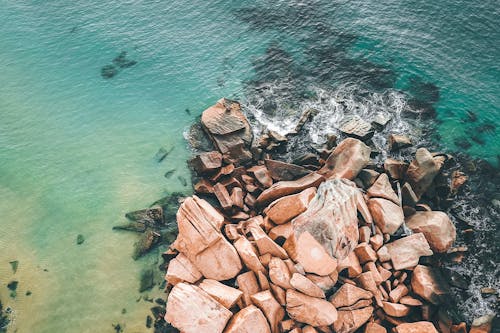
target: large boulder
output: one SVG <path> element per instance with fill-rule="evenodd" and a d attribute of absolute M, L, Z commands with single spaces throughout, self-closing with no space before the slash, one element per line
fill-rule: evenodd
<path fill-rule="evenodd" d="M 435 177 L 439 172 L 442 166 L 442 160 L 438 157 L 434 157 L 426 148 L 419 148 L 416 152 L 415 159 L 410 164 L 406 173 L 408 181 L 416 195 L 420 198 L 425 193 L 432 183 Z"/>
<path fill-rule="evenodd" d="M 421 211 L 414 214 L 407 218 L 406 223 L 407 227 L 408 227 L 415 232 L 420 232 L 424 234 L 431 248 L 435 252 L 446 252 L 453 244 L 456 238 L 456 229 L 455 227 L 446 213 L 438 211 Z"/>
<path fill-rule="evenodd" d="M 404 222 L 404 216 L 402 208 L 398 205 L 391 201 L 381 198 L 372 198 L 368 200 L 368 207 L 373 219 L 375 223 L 381 230 L 384 233 L 394 234 L 398 229 Z"/>
<path fill-rule="evenodd" d="M 421 256 L 431 256 L 433 253 L 429 246 L 425 237 L 422 233 L 417 233 L 415 234 L 401 238 L 393 242 L 387 244 L 379 249 L 378 253 L 380 259 L 380 254 L 386 248 L 395 270 L 407 269 L 417 265 Z"/>
<path fill-rule="evenodd" d="M 357 212 L 360 212 L 368 223 L 372 222 L 362 194 L 358 188 L 350 181 L 343 179 L 334 179 L 325 182 L 319 186 L 316 195 L 310 202 L 307 210 L 292 221 L 293 233 L 287 240 L 284 246 L 291 257 L 305 267 L 327 267 L 321 262 L 325 254 L 331 258 L 344 259 L 357 246 L 359 237 Z M 317 244 L 321 245 L 324 251 L 320 251 L 309 240 L 309 234 Z M 309 271 L 321 275 L 325 275 L 317 272 Z M 302 237 L 307 231 L 307 235 Z"/>
<path fill-rule="evenodd" d="M 200 288 L 196 286 L 184 283 L 179 283 L 170 292 L 167 303 L 166 310 L 165 320 L 181 331 L 188 333 L 210 332 L 217 333 L 222 333 L 226 325 L 233 313 L 216 301 Z"/>
<path fill-rule="evenodd" d="M 411 280 L 411 284 L 412 290 L 415 294 L 432 303 L 435 304 L 445 303 L 450 291 L 448 284 L 439 271 L 431 267 L 420 265 L 415 267 Z"/>
<path fill-rule="evenodd" d="M 195 196 L 186 199 L 180 207 L 177 213 L 177 218 L 179 233 L 177 239 L 172 245 L 173 248 L 186 255 L 190 262 L 207 278 L 218 280 L 226 280 L 235 277 L 242 268 L 242 265 L 236 249 L 225 239 L 221 232 L 224 221 L 224 217 L 207 202 Z"/>
<path fill-rule="evenodd" d="M 276 181 L 288 181 L 297 179 L 311 173 L 311 171 L 301 166 L 284 162 L 282 161 L 274 160 L 270 159 L 266 159 L 265 164 L 272 178 Z"/>
<path fill-rule="evenodd" d="M 328 178 L 346 178 L 352 180 L 357 176 L 357 174 L 369 163 L 371 150 L 368 146 L 358 139 L 352 138 L 347 138 L 340 143 L 330 155 L 326 161 L 325 164 L 318 172 Z"/>
<path fill-rule="evenodd" d="M 244 163 L 250 160 L 252 156 L 249 150 L 252 140 L 252 133 L 248 121 L 242 112 L 239 103 L 224 98 L 219 100 L 216 104 L 210 107 L 203 112 L 201 118 L 202 125 L 214 144 L 221 153 L 237 163 Z"/>

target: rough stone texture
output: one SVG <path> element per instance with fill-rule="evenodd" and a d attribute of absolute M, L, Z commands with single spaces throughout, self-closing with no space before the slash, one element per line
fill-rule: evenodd
<path fill-rule="evenodd" d="M 228 309 L 235 305 L 242 296 L 242 291 L 236 289 L 225 285 L 215 280 L 205 279 L 198 286 L 222 305 Z"/>
<path fill-rule="evenodd" d="M 325 164 L 318 172 L 328 178 L 345 178 L 353 180 L 364 167 L 368 164 L 370 157 L 371 149 L 361 141 L 353 138 L 347 138 L 341 142 L 329 156 Z"/>
<path fill-rule="evenodd" d="M 391 151 L 394 151 L 412 146 L 411 140 L 406 136 L 402 135 L 392 134 L 389 137 L 389 146 Z"/>
<path fill-rule="evenodd" d="M 295 239 L 300 239 L 301 234 L 307 231 L 319 242 L 331 257 L 341 259 L 345 258 L 357 245 L 359 236 L 358 229 L 358 219 L 357 214 L 358 210 L 371 224 L 371 217 L 367 212 L 366 204 L 361 193 L 352 182 L 346 180 L 334 179 L 325 182 L 319 186 L 316 196 L 310 202 L 307 210 L 292 221 Z M 311 256 L 309 260 L 314 260 L 315 256 Z"/>
<path fill-rule="evenodd" d="M 369 300 L 373 297 L 372 293 L 368 291 L 347 283 L 345 283 L 340 287 L 334 295 L 330 298 L 330 302 L 337 308 L 340 308 L 353 305 L 360 300 Z"/>
<path fill-rule="evenodd" d="M 254 223 L 249 225 L 248 230 L 251 234 L 259 251 L 260 255 L 263 255 L 268 253 L 274 256 L 279 258 L 284 259 L 288 258 L 288 255 L 284 249 L 277 244 L 266 234 L 262 228 Z"/>
<path fill-rule="evenodd" d="M 410 307 L 402 304 L 386 302 L 382 302 L 383 304 L 383 309 L 386 314 L 393 317 L 403 317 L 409 314 L 411 309 Z"/>
<path fill-rule="evenodd" d="M 418 233 L 401 238 L 391 243 L 384 245 L 387 249 L 393 265 L 394 269 L 399 270 L 410 268 L 417 265 L 420 257 L 423 256 L 429 256 L 433 254 L 423 234 L 421 233 Z"/>
<path fill-rule="evenodd" d="M 179 233 L 177 238 L 172 247 L 183 253 L 206 278 L 218 280 L 226 280 L 235 277 L 242 268 L 240 259 L 235 249 L 224 237 L 220 231 L 224 221 L 224 217 L 205 201 L 195 196 L 186 198 L 180 207 L 177 213 L 177 218 Z"/>
<path fill-rule="evenodd" d="M 322 289 L 313 282 L 306 277 L 298 273 L 294 273 L 290 281 L 291 286 L 301 292 L 309 296 L 321 298 L 325 298 L 325 295 Z"/>
<path fill-rule="evenodd" d="M 269 232 L 268 234 L 271 239 L 275 240 L 279 237 L 282 237 L 284 240 L 288 238 L 293 232 L 293 228 L 291 222 L 283 224 L 282 224 L 272 228 Z"/>
<path fill-rule="evenodd" d="M 270 175 L 269 171 L 267 169 L 264 165 L 257 165 L 247 169 L 247 171 L 253 173 L 258 182 L 263 186 L 263 187 L 268 188 L 273 185 L 273 180 Z"/>
<path fill-rule="evenodd" d="M 220 183 L 216 183 L 213 188 L 215 196 L 216 196 L 221 206 L 224 210 L 227 210 L 231 208 L 233 204 L 233 202 L 230 195 L 225 186 Z"/>
<path fill-rule="evenodd" d="M 186 256 L 181 253 L 171 260 L 170 260 L 165 278 L 170 285 L 175 285 L 181 282 L 195 283 L 202 278 L 202 274 L 198 270 L 189 260 Z"/>
<path fill-rule="evenodd" d="M 187 333 L 211 332 L 218 333 L 223 332 L 227 322 L 231 318 L 232 314 L 229 310 L 216 301 L 200 288 L 193 285 L 182 283 L 178 283 L 170 292 L 166 308 L 165 320 L 181 331 Z"/>
<path fill-rule="evenodd" d="M 294 194 L 302 191 L 308 188 L 312 187 L 316 187 L 324 181 L 324 177 L 316 173 L 311 173 L 303 177 L 293 181 L 282 181 L 275 183 L 269 188 L 264 191 L 257 197 L 256 202 L 257 205 L 264 205 L 284 196 Z"/>
<path fill-rule="evenodd" d="M 469 333 L 488 333 L 492 332 L 493 325 L 493 321 L 495 317 L 494 315 L 486 315 L 475 319 L 472 323 L 471 329 Z"/>
<path fill-rule="evenodd" d="M 203 112 L 201 118 L 202 125 L 214 144 L 223 155 L 227 155 L 229 158 L 233 159 L 239 163 L 243 163 L 251 159 L 251 154 L 248 149 L 252 140 L 252 134 L 249 123 L 241 111 L 239 103 L 225 99 L 221 99 L 215 105 L 210 107 Z"/>
<path fill-rule="evenodd" d="M 387 333 L 387 330 L 382 326 L 374 322 L 371 322 L 366 325 L 364 333 Z"/>
<path fill-rule="evenodd" d="M 343 133 L 349 136 L 362 140 L 367 140 L 371 138 L 374 134 L 373 128 L 372 128 L 371 124 L 367 122 L 360 117 L 356 115 L 355 116 L 347 117 L 341 122 L 339 130 Z"/>
<path fill-rule="evenodd" d="M 264 291 L 260 292 L 253 295 L 251 297 L 252 302 L 263 312 L 267 319 L 270 324 L 271 330 L 274 333 L 278 333 L 279 329 L 278 324 L 283 319 L 285 315 L 285 311 L 273 296 L 269 289 Z"/>
<path fill-rule="evenodd" d="M 268 159 L 266 159 L 265 164 L 272 178 L 276 181 L 289 181 L 297 179 L 307 175 L 312 172 L 311 171 L 301 166 L 280 161 Z"/>
<path fill-rule="evenodd" d="M 408 323 L 404 323 L 399 325 L 395 328 L 395 332 L 398 333 L 438 333 L 438 332 L 435 327 L 431 322 L 421 321 L 420 322 Z"/>
<path fill-rule="evenodd" d="M 297 194 L 282 197 L 272 202 L 263 212 L 276 224 L 283 224 L 291 220 L 303 212 L 307 209 L 309 203 L 316 194 L 316 188 L 309 188 Z"/>
<path fill-rule="evenodd" d="M 364 308 L 347 311 L 342 310 L 338 311 L 338 319 L 335 321 L 333 326 L 336 333 L 353 333 L 369 320 L 373 312 L 374 308 L 370 306 Z"/>
<path fill-rule="evenodd" d="M 419 148 L 416 152 L 415 156 L 415 160 L 411 162 L 406 173 L 408 180 L 414 191 L 419 198 L 429 187 L 432 183 L 435 177 L 439 172 L 442 165 L 439 158 L 434 158 L 428 150 L 424 148 Z"/>
<path fill-rule="evenodd" d="M 262 311 L 253 305 L 251 305 L 241 310 L 232 317 L 229 323 L 223 333 L 271 333 L 271 331 L 267 320 Z"/>
<path fill-rule="evenodd" d="M 393 159 L 389 158 L 385 160 L 384 165 L 384 169 L 388 172 L 390 177 L 394 179 L 399 179 L 397 180 L 403 179 L 408 166 L 407 165 L 406 163 Z"/>
<path fill-rule="evenodd" d="M 236 240 L 233 244 L 245 266 L 249 269 L 255 272 L 261 271 L 266 273 L 266 270 L 260 261 L 254 248 L 252 244 L 245 237 L 241 236 Z"/>
<path fill-rule="evenodd" d="M 417 295 L 434 304 L 439 304 L 445 302 L 450 292 L 448 284 L 441 275 L 438 270 L 427 266 L 419 265 L 414 268 L 411 283 L 412 291 Z"/>
<path fill-rule="evenodd" d="M 337 312 L 334 306 L 328 301 L 318 298 L 306 295 L 292 289 L 286 291 L 286 307 L 288 315 L 294 320 L 314 326 L 324 326 L 333 324 L 337 317 Z"/>
<path fill-rule="evenodd" d="M 244 273 L 237 276 L 236 280 L 238 287 L 243 293 L 243 303 L 248 306 L 248 305 L 252 304 L 251 300 L 251 296 L 259 292 L 260 290 L 258 282 L 254 272 L 250 271 Z"/>
<path fill-rule="evenodd" d="M 415 232 L 420 232 L 424 234 L 432 250 L 436 252 L 446 252 L 453 244 L 456 238 L 456 231 L 455 227 L 446 213 L 438 211 L 427 211 L 423 212 L 417 212 L 406 219 L 406 225 Z"/>
<path fill-rule="evenodd" d="M 212 151 L 210 152 L 206 152 L 196 155 L 190 162 L 191 165 L 199 175 L 201 175 L 214 172 L 222 166 L 222 154 L 217 151 Z"/>
<path fill-rule="evenodd" d="M 377 179 L 373 185 L 368 189 L 367 193 L 369 197 L 374 198 L 383 198 L 391 201 L 397 205 L 401 204 L 397 195 L 392 188 L 387 174 L 383 173 Z"/>
<path fill-rule="evenodd" d="M 373 198 L 368 200 L 368 207 L 375 223 L 381 230 L 384 233 L 394 234 L 397 230 L 404 222 L 404 216 L 402 208 L 398 205 L 388 200 L 380 198 Z"/>
<path fill-rule="evenodd" d="M 272 282 L 276 285 L 285 289 L 289 289 L 293 286 L 290 284 L 291 274 L 285 262 L 279 258 L 273 256 L 269 263 L 269 276 Z"/>

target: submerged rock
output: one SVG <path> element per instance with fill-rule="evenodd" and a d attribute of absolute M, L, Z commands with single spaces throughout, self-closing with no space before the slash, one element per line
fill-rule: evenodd
<path fill-rule="evenodd" d="M 163 212 L 162 207 L 158 206 L 154 206 L 149 208 L 131 212 L 127 213 L 125 216 L 129 220 L 144 224 L 145 225 L 153 227 L 159 225 L 164 225 Z"/>
<path fill-rule="evenodd" d="M 111 65 L 106 65 L 101 68 L 101 76 L 106 79 L 109 79 L 113 77 L 118 74 L 118 70 L 115 66 Z"/>
<path fill-rule="evenodd" d="M 77 238 L 76 241 L 77 245 L 80 245 L 84 243 L 85 239 L 83 235 L 79 234 L 78 236 L 77 234 Z"/>
<path fill-rule="evenodd" d="M 154 273 L 153 269 L 146 269 L 141 272 L 140 279 L 140 283 L 139 292 L 143 292 L 150 289 L 154 286 Z"/>
<path fill-rule="evenodd" d="M 155 245 L 159 242 L 161 236 L 158 232 L 150 230 L 148 230 L 143 234 L 139 240 L 139 241 L 134 244 L 134 251 L 132 256 L 134 260 L 136 260 L 144 255 L 150 251 L 153 247 Z"/>
<path fill-rule="evenodd" d="M 12 270 L 14 274 L 16 273 L 18 268 L 19 262 L 18 260 L 13 260 L 15 261 L 10 261 L 9 263 L 11 266 Z"/>

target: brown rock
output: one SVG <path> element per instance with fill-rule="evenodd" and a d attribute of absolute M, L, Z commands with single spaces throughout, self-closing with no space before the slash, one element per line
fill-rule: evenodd
<path fill-rule="evenodd" d="M 238 207 L 241 209 L 243 209 L 245 204 L 244 203 L 244 195 L 245 195 L 242 189 L 238 187 L 234 187 L 231 193 L 231 200 L 234 206 Z"/>
<path fill-rule="evenodd" d="M 374 170 L 368 169 L 363 169 L 358 173 L 358 178 L 362 181 L 364 189 L 365 188 L 366 189 L 373 185 L 377 179 L 379 177 L 380 173 Z"/>
<path fill-rule="evenodd" d="M 370 238 L 370 243 L 375 251 L 379 251 L 378 250 L 383 244 L 383 236 L 378 234 L 376 234 Z"/>
<path fill-rule="evenodd" d="M 340 125 L 339 130 L 346 135 L 365 141 L 369 139 L 374 135 L 374 131 L 370 123 L 366 121 L 360 117 L 356 115 L 350 116 L 344 118 Z"/>
<path fill-rule="evenodd" d="M 196 193 L 207 194 L 213 193 L 213 187 L 208 180 L 204 179 L 203 179 L 194 185 L 194 190 Z"/>
<path fill-rule="evenodd" d="M 337 312 L 334 306 L 328 301 L 318 298 L 306 295 L 292 289 L 286 291 L 286 308 L 289 316 L 294 320 L 314 326 L 320 326 L 331 325 L 337 318 Z"/>
<path fill-rule="evenodd" d="M 403 296 L 399 301 L 399 303 L 410 306 L 422 306 L 423 304 L 421 301 L 410 296 Z"/>
<path fill-rule="evenodd" d="M 223 155 L 225 155 L 239 163 L 243 163 L 251 159 L 251 154 L 248 150 L 252 140 L 252 134 L 249 123 L 241 111 L 239 103 L 224 99 L 221 99 L 213 106 L 209 108 L 202 113 L 201 121 L 202 125 L 214 144 Z"/>
<path fill-rule="evenodd" d="M 352 277 L 356 277 L 360 274 L 362 273 L 362 268 L 361 266 L 358 258 L 354 252 L 351 252 L 349 255 L 338 263 L 337 271 L 340 272 L 347 267 L 348 271 L 348 276 L 352 278 Z"/>
<path fill-rule="evenodd" d="M 409 183 L 405 182 L 401 189 L 401 193 L 402 199 L 403 204 L 410 207 L 414 207 L 418 202 L 420 198 L 416 195 L 411 186 Z"/>
<path fill-rule="evenodd" d="M 398 303 L 402 297 L 407 295 L 409 291 L 407 287 L 403 284 L 399 284 L 396 288 L 390 291 L 389 296 L 389 300 L 394 303 Z"/>
<path fill-rule="evenodd" d="M 285 315 L 285 311 L 273 296 L 269 289 L 264 291 L 260 292 L 253 295 L 251 297 L 252 302 L 263 312 L 267 319 L 270 324 L 271 330 L 274 333 L 279 333 L 279 322 L 282 321 Z"/>
<path fill-rule="evenodd" d="M 251 271 L 244 273 L 237 276 L 236 280 L 238 287 L 243 293 L 243 301 L 246 307 L 252 303 L 250 297 L 255 294 L 259 292 L 260 290 L 255 274 Z"/>
<path fill-rule="evenodd" d="M 276 181 L 291 181 L 304 176 L 308 175 L 311 171 L 301 166 L 280 161 L 268 159 L 266 159 L 265 164 L 269 172 L 271 177 Z"/>
<path fill-rule="evenodd" d="M 403 179 L 407 169 L 407 164 L 401 161 L 396 160 L 389 158 L 385 160 L 384 165 L 384 169 L 388 172 L 390 177 L 393 179 L 397 179 L 398 180 Z"/>
<path fill-rule="evenodd" d="M 386 314 L 393 317 L 403 317 L 409 314 L 411 309 L 411 308 L 405 305 L 401 304 L 386 302 L 382 302 L 383 304 L 383 309 Z"/>
<path fill-rule="evenodd" d="M 195 196 L 186 198 L 180 207 L 177 213 L 177 219 L 179 231 L 178 237 L 172 245 L 173 248 L 184 254 L 205 277 L 216 280 L 226 280 L 235 277 L 242 268 L 240 259 L 235 249 L 223 236 L 220 230 L 224 222 L 224 217 L 205 201 Z"/>
<path fill-rule="evenodd" d="M 387 333 L 387 330 L 382 326 L 374 322 L 371 322 L 366 325 L 364 333 Z"/>
<path fill-rule="evenodd" d="M 351 180 L 355 178 L 357 175 L 369 162 L 371 149 L 361 141 L 353 138 L 347 138 L 339 144 L 325 162 L 325 164 L 318 172 L 328 178 L 346 178 Z"/>
<path fill-rule="evenodd" d="M 252 235 L 256 244 L 261 255 L 268 253 L 279 258 L 284 259 L 288 258 L 288 256 L 284 249 L 274 242 L 259 226 L 253 224 L 249 226 L 249 231 Z"/>
<path fill-rule="evenodd" d="M 190 162 L 191 165 L 199 175 L 203 175 L 208 173 L 212 173 L 218 170 L 222 165 L 222 154 L 216 151 L 212 151 L 210 152 L 206 152 L 196 155 Z"/>
<path fill-rule="evenodd" d="M 313 187 L 317 187 L 320 183 L 324 181 L 324 177 L 316 173 L 311 173 L 303 177 L 293 181 L 282 181 L 275 183 L 269 188 L 262 192 L 260 196 L 256 200 L 256 204 L 260 205 L 264 205 L 284 196 L 294 194 L 302 191 L 308 188 Z"/>
<path fill-rule="evenodd" d="M 269 290 L 270 288 L 270 284 L 266 276 L 262 271 L 259 271 L 256 273 L 260 288 L 260 290 Z"/>
<path fill-rule="evenodd" d="M 452 245 L 456 238 L 456 229 L 446 213 L 437 211 L 427 211 L 423 212 L 417 212 L 411 216 L 406 221 L 406 225 L 415 232 L 420 232 L 424 234 L 431 248 L 435 252 L 446 252 Z"/>
<path fill-rule="evenodd" d="M 408 180 L 414 191 L 419 198 L 429 187 L 432 183 L 435 177 L 439 172 L 441 168 L 442 164 L 440 162 L 439 157 L 433 157 L 431 153 L 427 149 L 423 148 L 419 148 L 416 152 L 415 159 L 410 164 L 406 173 Z"/>
<path fill-rule="evenodd" d="M 357 283 L 364 289 L 368 291 L 372 294 L 376 301 L 377 305 L 381 307 L 383 306 L 382 302 L 382 298 L 380 290 L 377 287 L 377 285 L 373 277 L 372 271 L 368 271 L 361 274 L 356 278 Z"/>
<path fill-rule="evenodd" d="M 325 292 L 326 292 L 332 289 L 335 285 L 337 281 L 337 278 L 333 279 L 332 279 L 331 275 L 324 276 L 320 276 L 313 274 L 306 274 L 306 277 L 310 280 Z"/>
<path fill-rule="evenodd" d="M 228 309 L 234 306 L 242 296 L 243 292 L 234 288 L 225 285 L 215 280 L 208 279 L 204 279 L 198 286 L 222 305 Z"/>
<path fill-rule="evenodd" d="M 299 193 L 279 198 L 271 203 L 263 212 L 276 224 L 282 224 L 286 223 L 306 210 L 309 203 L 316 194 L 316 188 L 309 188 Z"/>
<path fill-rule="evenodd" d="M 284 261 L 277 257 L 273 257 L 269 263 L 269 276 L 272 282 L 276 285 L 285 289 L 289 289 L 293 286 L 290 284 L 291 274 L 288 267 Z"/>
<path fill-rule="evenodd" d="M 293 228 L 291 222 L 283 224 L 282 224 L 272 228 L 268 234 L 271 239 L 275 241 L 279 238 L 283 239 L 281 240 L 286 240 L 293 232 Z"/>
<path fill-rule="evenodd" d="M 337 291 L 330 299 L 330 301 L 336 308 L 340 308 L 353 305 L 360 300 L 370 300 L 373 296 L 371 292 L 349 284 L 343 284 Z"/>
<path fill-rule="evenodd" d="M 223 332 L 227 322 L 231 318 L 232 314 L 229 310 L 216 301 L 200 288 L 196 286 L 183 283 L 178 283 L 170 292 L 167 303 L 166 310 L 165 320 L 181 331 L 187 333 L 210 332 L 219 333 Z"/>
<path fill-rule="evenodd" d="M 241 310 L 232 317 L 228 325 L 224 331 L 224 333 L 271 333 L 271 331 L 267 320 L 262 311 L 253 305 L 251 305 Z"/>
<path fill-rule="evenodd" d="M 404 323 L 399 325 L 395 328 L 395 332 L 398 333 L 439 333 L 431 322 L 421 321 L 420 322 L 408 323 Z"/>
<path fill-rule="evenodd" d="M 399 199 L 397 195 L 394 191 L 391 185 L 387 174 L 383 173 L 377 179 L 373 185 L 368 189 L 367 193 L 370 198 L 383 198 L 391 201 L 395 204 L 399 206 L 400 204 Z"/>
<path fill-rule="evenodd" d="M 296 327 L 295 326 L 296 324 L 294 320 L 290 319 L 286 320 L 281 321 L 279 325 L 281 333 L 282 332 L 287 332 L 291 330 Z"/>
<path fill-rule="evenodd" d="M 429 256 L 433 254 L 423 234 L 421 233 L 417 233 L 400 239 L 385 245 L 389 253 L 394 269 L 399 270 L 410 268 L 418 264 L 420 256 Z"/>
<path fill-rule="evenodd" d="M 214 193 L 216 196 L 221 206 L 224 210 L 226 210 L 230 209 L 233 205 L 233 203 L 229 194 L 226 188 L 226 187 L 219 183 L 218 183 L 214 185 L 213 190 L 214 188 Z"/>
<path fill-rule="evenodd" d="M 465 322 L 462 322 L 456 325 L 452 325 L 451 328 L 451 333 L 467 333 L 467 327 Z"/>
<path fill-rule="evenodd" d="M 229 240 L 237 240 L 240 236 L 237 225 L 235 224 L 226 224 L 224 227 L 224 232 L 226 236 Z"/>
<path fill-rule="evenodd" d="M 417 295 L 434 304 L 439 304 L 446 300 L 449 294 L 449 286 L 440 273 L 435 269 L 427 266 L 419 265 L 414 268 L 411 283 L 412 291 Z"/>
<path fill-rule="evenodd" d="M 284 248 L 292 259 L 301 265 L 306 272 L 323 276 L 331 274 L 337 268 L 337 261 L 329 255 L 320 243 L 307 231 L 304 231 L 297 240 L 294 234 L 291 235 L 284 244 Z"/>
<path fill-rule="evenodd" d="M 272 283 L 270 283 L 270 288 L 273 294 L 273 295 L 280 305 L 285 306 L 286 304 L 286 291 L 282 288 Z"/>
<path fill-rule="evenodd" d="M 325 295 L 322 289 L 313 282 L 306 277 L 298 273 L 294 273 L 290 281 L 291 286 L 301 292 L 309 296 L 321 298 L 325 298 Z"/>
<path fill-rule="evenodd" d="M 334 329 L 336 333 L 352 333 L 359 329 L 360 327 L 368 321 L 372 314 L 374 309 L 374 308 L 370 306 L 360 309 L 353 310 L 347 311 L 338 311 L 338 319 L 334 323 Z"/>
<path fill-rule="evenodd" d="M 360 243 L 354 250 L 355 253 L 358 258 L 360 263 L 363 264 L 369 261 L 373 261 L 373 262 L 377 260 L 377 255 L 375 251 L 371 248 L 371 246 L 366 243 Z"/>
<path fill-rule="evenodd" d="M 368 207 L 375 223 L 382 231 L 384 233 L 394 234 L 397 230 L 404 222 L 404 216 L 402 208 L 398 205 L 388 200 L 380 198 L 373 198 L 368 200 Z"/>
<path fill-rule="evenodd" d="M 194 283 L 202 278 L 202 274 L 198 270 L 189 260 L 186 256 L 181 253 L 171 260 L 170 260 L 165 278 L 168 283 L 172 285 L 175 285 L 181 282 L 185 282 Z"/>
<path fill-rule="evenodd" d="M 394 151 L 412 146 L 411 140 L 406 136 L 402 135 L 392 134 L 389 137 L 389 146 L 391 151 Z"/>
<path fill-rule="evenodd" d="M 258 182 L 265 188 L 268 188 L 272 186 L 273 182 L 268 170 L 267 170 L 266 166 L 262 165 L 258 165 L 250 168 L 246 171 L 253 173 Z"/>
<path fill-rule="evenodd" d="M 458 190 L 468 179 L 468 177 L 462 172 L 458 170 L 454 170 L 452 173 L 452 177 L 450 189 L 452 193 L 456 194 Z"/>
<path fill-rule="evenodd" d="M 475 319 L 472 323 L 471 329 L 469 333 L 488 333 L 492 332 L 494 315 L 486 315 Z"/>
<path fill-rule="evenodd" d="M 370 239 L 371 232 L 370 227 L 366 226 L 363 226 L 358 229 L 359 235 L 359 242 L 361 243 L 363 242 L 368 243 Z"/>
<path fill-rule="evenodd" d="M 245 237 L 241 236 L 236 240 L 233 244 L 245 266 L 249 269 L 257 273 L 259 271 L 266 272 L 266 270 L 260 261 L 257 255 L 256 251 L 253 246 Z"/>

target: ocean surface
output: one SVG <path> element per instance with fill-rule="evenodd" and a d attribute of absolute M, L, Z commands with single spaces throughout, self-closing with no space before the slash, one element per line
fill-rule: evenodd
<path fill-rule="evenodd" d="M 145 319 L 153 304 L 146 300 L 164 295 L 160 287 L 143 293 L 138 292 L 140 271 L 157 263 L 159 250 L 134 262 L 131 256 L 136 234 L 113 231 L 112 227 L 125 221 L 124 213 L 147 206 L 159 198 L 174 191 L 190 193 L 190 175 L 185 163 L 191 154 L 186 139 L 188 129 L 204 109 L 223 97 L 241 100 L 256 128 L 268 127 L 287 134 L 304 108 L 315 107 L 322 112 L 306 130 L 312 144 L 321 144 L 345 112 L 371 116 L 379 112 L 390 114 L 394 120 L 389 130 L 406 133 L 420 144 L 429 143 L 446 152 L 460 152 L 497 166 L 500 153 L 500 8 L 497 1 L 444 0 L 440 1 L 252 1 L 80 1 L 0 0 L 0 300 L 12 310 L 9 332 L 32 333 L 115 332 L 113 325 L 120 324 L 126 332 L 146 332 Z M 483 286 L 498 287 L 498 260 L 492 257 L 488 265 L 477 259 L 461 267 Z M 480 215 L 474 205 L 489 207 L 489 202 L 468 202 L 470 223 L 486 235 L 499 231 L 491 210 Z M 494 302 L 483 300 L 474 288 L 461 306 L 468 319 L 494 311 Z M 103 78 L 101 70 L 124 52 L 129 63 L 111 78 Z M 154 157 L 160 148 L 173 151 L 160 163 Z M 15 299 L 6 285 L 12 281 L 19 281 Z M 384 157 L 385 137 L 373 139 Z M 84 235 L 85 243 L 77 245 L 78 234 Z M 10 265 L 13 260 L 19 263 L 15 274 Z M 484 237 L 484 242 L 493 242 L 499 238 Z M 494 248 L 496 244 L 484 244 L 483 248 Z M 163 177 L 167 171 L 174 171 L 169 178 Z"/>

